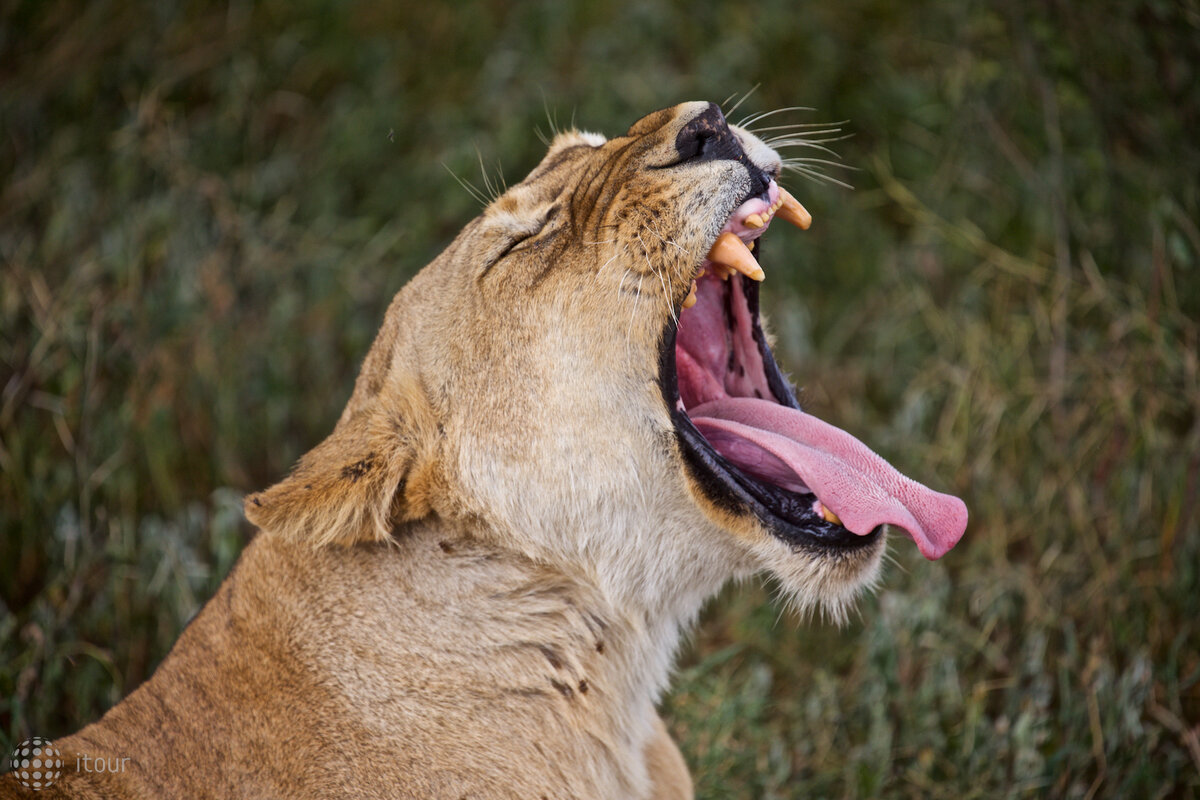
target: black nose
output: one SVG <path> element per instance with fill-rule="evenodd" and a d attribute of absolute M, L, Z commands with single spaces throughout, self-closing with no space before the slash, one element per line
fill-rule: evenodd
<path fill-rule="evenodd" d="M 686 124 L 677 134 L 675 145 L 681 161 L 702 161 L 722 159 L 737 161 L 745 166 L 750 175 L 752 183 L 751 197 L 766 192 L 771 178 L 748 158 L 737 138 L 730 129 L 719 107 L 714 103 L 709 103 L 707 108 Z"/>
<path fill-rule="evenodd" d="M 739 160 L 745 156 L 737 139 L 730 130 L 720 109 L 715 103 L 709 103 L 706 109 L 686 124 L 677 134 L 675 145 L 681 160 L 707 160 L 722 159 Z"/>

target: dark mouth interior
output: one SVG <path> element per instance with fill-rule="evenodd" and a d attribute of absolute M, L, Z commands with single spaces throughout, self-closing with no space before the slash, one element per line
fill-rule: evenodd
<path fill-rule="evenodd" d="M 712 501 L 735 513 L 749 508 L 769 530 L 795 547 L 858 548 L 872 543 L 879 534 L 879 528 L 862 537 L 821 516 L 818 499 L 799 476 L 783 462 L 721 430 L 721 421 L 705 416 L 706 404 L 729 398 L 756 398 L 794 409 L 800 408 L 793 391 L 776 364 L 759 321 L 759 284 L 736 273 L 725 281 L 710 272 L 697 279 L 697 304 L 681 313 L 678 324 L 666 332 L 662 360 L 662 383 L 691 472 Z M 761 259 L 761 240 L 755 243 L 755 255 Z"/>

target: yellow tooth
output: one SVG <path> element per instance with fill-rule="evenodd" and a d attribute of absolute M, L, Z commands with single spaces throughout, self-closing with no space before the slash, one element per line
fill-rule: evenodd
<path fill-rule="evenodd" d="M 697 278 L 703 277 L 706 273 L 706 271 L 704 268 L 700 268 L 697 273 Z M 693 285 L 695 285 L 695 281 L 693 281 Z"/>
<path fill-rule="evenodd" d="M 697 284 L 693 279 L 689 293 L 682 303 L 683 308 L 686 309 L 691 308 L 697 301 Z"/>
<path fill-rule="evenodd" d="M 727 265 L 718 263 L 714 263 L 714 274 L 721 280 L 725 282 L 733 272 L 733 269 Z"/>
<path fill-rule="evenodd" d="M 780 195 L 779 199 L 780 207 L 778 214 L 782 219 L 805 231 L 810 227 L 812 219 L 808 211 L 793 197 L 785 190 L 780 187 Z"/>
<path fill-rule="evenodd" d="M 753 228 L 759 228 L 763 226 L 764 222 L 763 218 L 758 214 L 750 214 L 744 221 L 747 226 Z"/>
<path fill-rule="evenodd" d="M 761 281 L 765 278 L 765 274 L 743 241 L 735 234 L 731 232 L 725 232 L 720 235 L 708 253 L 708 258 L 716 263 L 729 266 L 755 281 Z"/>
<path fill-rule="evenodd" d="M 833 511 L 823 504 L 821 504 L 821 516 L 827 521 L 837 524 L 842 524 L 840 519 Z"/>

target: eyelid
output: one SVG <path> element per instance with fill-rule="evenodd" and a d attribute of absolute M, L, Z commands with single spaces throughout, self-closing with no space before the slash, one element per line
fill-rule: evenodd
<path fill-rule="evenodd" d="M 524 231 L 516 232 L 495 257 L 491 259 L 480 271 L 480 278 L 494 266 L 508 256 L 526 242 L 542 233 L 550 222 L 557 214 L 560 209 L 559 205 L 555 204 L 548 209 L 538 222 L 537 227 Z"/>
<path fill-rule="evenodd" d="M 559 205 L 555 204 L 546 210 L 539 221 L 537 227 L 527 232 L 523 232 L 514 237 L 512 241 L 505 248 L 501 257 L 502 258 L 507 255 L 520 245 L 525 242 L 541 234 L 550 222 L 557 214 L 559 210 Z"/>
<path fill-rule="evenodd" d="M 515 250 L 518 246 L 539 234 L 544 227 L 544 223 L 543 226 L 530 232 L 521 234 L 510 240 L 504 248 L 492 261 L 492 265 L 504 259 Z"/>

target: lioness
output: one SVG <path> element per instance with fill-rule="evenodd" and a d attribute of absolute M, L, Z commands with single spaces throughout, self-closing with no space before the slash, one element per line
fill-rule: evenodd
<path fill-rule="evenodd" d="M 245 514 L 261 531 L 152 677 L 99 721 L 57 742 L 63 773 L 40 797 L 685 798 L 693 794 L 687 768 L 656 713 L 680 640 L 704 601 L 732 577 L 763 571 L 773 574 L 801 607 L 823 606 L 836 615 L 878 574 L 888 524 L 905 530 L 926 558 L 939 558 L 960 539 L 968 518 L 963 502 L 906 479 L 852 436 L 802 412 L 768 345 L 758 313 L 760 237 L 777 217 L 806 229 L 808 212 L 777 184 L 782 160 L 757 137 L 727 123 L 717 105 L 694 101 L 648 115 L 614 140 L 576 131 L 559 134 L 530 176 L 498 198 L 395 297 L 335 429 L 278 485 L 246 499 Z M 11 773 L 0 795 L 26 796 Z M 109 769 L 81 770 L 79 754 Z"/>

